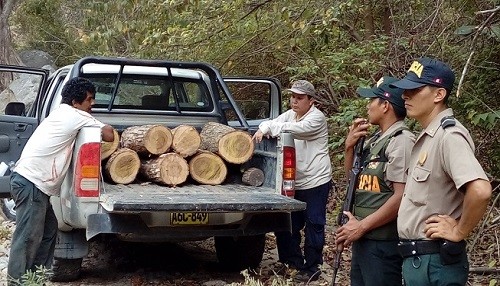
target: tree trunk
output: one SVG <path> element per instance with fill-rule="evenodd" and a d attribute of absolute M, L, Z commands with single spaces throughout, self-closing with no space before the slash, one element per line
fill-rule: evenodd
<path fill-rule="evenodd" d="M 173 137 L 172 148 L 178 154 L 185 158 L 192 155 L 196 153 L 200 146 L 201 142 L 201 138 L 199 133 L 194 127 L 186 125 L 180 125 L 172 130 Z"/>
<path fill-rule="evenodd" d="M 174 186 L 181 184 L 185 182 L 189 173 L 189 167 L 187 161 L 178 154 L 174 153 L 161 154 L 158 158 L 143 161 L 141 165 L 140 171 L 142 175 L 154 182 L 167 185 Z"/>
<path fill-rule="evenodd" d="M 242 176 L 242 182 L 248 185 L 255 186 L 260 186 L 263 184 L 264 180 L 264 172 L 258 168 L 252 167 L 245 171 Z"/>
<path fill-rule="evenodd" d="M 120 140 L 118 132 L 114 129 L 114 141 L 112 142 L 107 142 L 103 141 L 101 145 L 101 160 L 105 160 L 106 159 L 118 149 Z"/>
<path fill-rule="evenodd" d="M 231 127 L 219 123 L 209 122 L 203 128 L 200 134 L 201 138 L 201 144 L 200 149 L 207 150 L 216 153 L 225 160 L 230 163 L 239 164 L 243 163 L 249 160 L 253 154 L 254 148 L 254 144 L 252 138 L 248 132 L 237 130 Z"/>
<path fill-rule="evenodd" d="M 373 15 L 374 13 L 374 9 L 373 5 L 372 0 L 364 0 L 364 7 L 365 5 L 364 12 L 364 17 L 365 39 L 369 39 L 375 34 L 374 19 Z"/>
<path fill-rule="evenodd" d="M 140 166 L 140 161 L 139 157 L 136 152 L 130 149 L 126 148 L 121 148 L 112 154 L 106 164 L 104 169 L 106 177 L 115 183 L 120 184 L 128 184 L 134 181 L 138 173 Z"/>
<path fill-rule="evenodd" d="M 9 26 L 8 21 L 12 11 L 17 3 L 17 0 L 0 0 L 0 64 L 17 65 L 22 65 L 22 62 L 13 48 L 11 40 L 11 35 Z M 12 76 L 6 73 L 0 73 L 0 91 L 6 88 L 12 80 Z"/>
<path fill-rule="evenodd" d="M 160 125 L 144 125 L 140 126 L 133 126 L 124 130 L 121 137 L 121 143 L 122 147 L 129 148 L 135 151 L 141 155 L 159 155 L 165 153 L 170 149 L 172 142 L 172 133 L 167 127 Z"/>
<path fill-rule="evenodd" d="M 192 157 L 189 163 L 189 171 L 192 178 L 196 181 L 202 184 L 215 185 L 221 184 L 225 179 L 227 175 L 227 168 L 224 162 L 220 157 L 213 153 L 208 151 L 202 151 Z"/>

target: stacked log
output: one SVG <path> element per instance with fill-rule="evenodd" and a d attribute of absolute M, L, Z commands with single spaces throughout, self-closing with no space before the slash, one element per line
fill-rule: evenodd
<path fill-rule="evenodd" d="M 201 143 L 201 138 L 199 133 L 194 127 L 186 125 L 180 125 L 172 130 L 173 137 L 172 148 L 173 150 L 184 158 L 191 156 L 195 154 L 199 148 Z"/>
<path fill-rule="evenodd" d="M 108 161 L 103 161 L 106 177 L 115 183 L 126 184 L 133 182 L 139 172 L 143 179 L 164 185 L 176 186 L 186 182 L 189 175 L 195 181 L 201 184 L 216 185 L 223 183 L 228 173 L 227 165 L 242 164 L 248 161 L 253 154 L 254 148 L 253 142 L 249 133 L 219 123 L 209 122 L 203 127 L 200 133 L 193 127 L 188 125 L 180 125 L 171 130 L 161 125 L 151 125 L 133 126 L 124 130 L 120 136 L 115 132 L 115 142 L 103 143 L 101 152 L 103 160 L 109 157 Z M 246 184 L 254 186 L 261 186 L 264 180 L 264 173 L 256 168 L 250 168 L 243 175 L 241 179 Z"/>
<path fill-rule="evenodd" d="M 248 132 L 237 130 L 229 126 L 214 122 L 210 122 L 205 124 L 200 134 L 201 138 L 201 144 L 200 148 L 211 152 L 216 153 L 226 161 L 235 164 L 241 164 L 249 160 L 253 154 L 254 150 L 254 144 L 252 138 Z"/>
<path fill-rule="evenodd" d="M 104 172 L 107 177 L 114 182 L 120 184 L 128 184 L 134 181 L 136 177 L 139 170 L 140 165 L 140 161 L 139 157 L 136 152 L 130 149 L 126 148 L 120 148 L 112 154 L 107 161 L 105 165 Z"/>
<path fill-rule="evenodd" d="M 227 168 L 225 164 L 221 158 L 215 154 L 211 152 L 207 151 L 199 151 L 189 162 L 189 172 L 192 178 L 199 183 L 204 184 L 213 185 L 217 185 L 222 183 L 225 179 L 227 175 Z"/>
<path fill-rule="evenodd" d="M 142 155 L 160 155 L 167 152 L 170 148 L 172 143 L 172 134 L 169 128 L 161 125 L 143 125 L 141 126 L 133 126 L 124 130 L 121 137 L 121 143 L 122 147 L 131 149 Z"/>
<path fill-rule="evenodd" d="M 101 160 L 104 160 L 111 156 L 119 147 L 120 143 L 120 138 L 118 132 L 114 129 L 113 128 L 114 136 L 114 141 L 112 142 L 102 142 L 101 147 Z"/>
<path fill-rule="evenodd" d="M 168 153 L 160 155 L 159 157 L 153 159 L 145 160 L 141 163 L 140 171 L 142 175 L 143 175 L 154 182 L 167 185 L 174 186 L 181 184 L 185 182 L 189 174 L 189 169 L 187 161 L 183 157 L 176 153 Z"/>

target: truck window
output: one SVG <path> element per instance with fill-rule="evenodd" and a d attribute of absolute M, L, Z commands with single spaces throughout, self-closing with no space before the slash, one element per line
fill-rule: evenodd
<path fill-rule="evenodd" d="M 271 100 L 271 89 L 269 84 L 265 82 L 226 82 L 229 89 L 239 108 L 242 112 L 247 120 L 257 120 L 268 119 L 270 116 L 270 109 L 269 104 Z M 237 120 L 233 110 L 227 110 L 226 113 L 228 120 Z"/>
<path fill-rule="evenodd" d="M 181 111 L 213 111 L 213 104 L 209 99 L 209 95 L 203 81 L 201 80 L 182 78 L 175 78 L 172 80 L 166 77 L 162 77 L 147 75 L 134 75 L 124 74 L 118 84 L 118 88 L 113 99 L 113 95 L 116 87 L 116 77 L 108 75 L 98 76 L 92 75 L 86 76 L 96 85 L 96 103 L 94 108 L 108 108 L 111 102 L 111 109 L 132 109 L 155 110 L 177 110 L 177 103 Z"/>
<path fill-rule="evenodd" d="M 26 115 L 33 104 L 38 93 L 41 88 L 42 76 L 40 75 L 27 73 L 0 71 L 0 114 L 6 114 L 5 109 L 8 103 L 13 102 L 20 102 L 24 103 L 25 109 L 24 115 Z M 10 105 L 11 109 L 15 105 Z M 16 105 L 17 108 L 20 105 Z"/>

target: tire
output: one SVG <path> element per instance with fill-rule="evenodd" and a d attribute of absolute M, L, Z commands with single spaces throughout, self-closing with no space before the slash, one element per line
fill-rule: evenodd
<path fill-rule="evenodd" d="M 249 268 L 253 269 L 258 267 L 262 259 L 265 246 L 265 234 L 260 235 L 231 237 L 216 237 L 214 238 L 217 257 L 220 265 L 226 270 L 233 271 L 238 271 Z"/>
<path fill-rule="evenodd" d="M 0 206 L 3 216 L 7 219 L 11 221 L 15 221 L 16 219 L 16 212 L 14 208 L 15 207 L 15 203 L 13 199 L 9 198 L 4 198 L 0 199 Z"/>
<path fill-rule="evenodd" d="M 81 270 L 83 258 L 72 259 L 54 258 L 51 275 L 49 277 L 50 281 L 55 282 L 68 282 L 76 280 L 79 277 Z"/>

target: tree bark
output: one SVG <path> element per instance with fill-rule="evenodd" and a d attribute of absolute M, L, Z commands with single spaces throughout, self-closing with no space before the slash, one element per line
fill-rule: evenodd
<path fill-rule="evenodd" d="M 172 133 L 167 127 L 160 125 L 144 125 L 140 126 L 133 126 L 124 130 L 121 137 L 121 143 L 122 147 L 129 148 L 135 151 L 141 155 L 159 155 L 165 153 L 170 149 L 172 142 Z"/>
<path fill-rule="evenodd" d="M 254 167 L 252 167 L 245 171 L 244 172 L 242 176 L 242 182 L 248 185 L 255 186 L 260 186 L 263 184 L 264 180 L 264 174 L 262 170 Z"/>
<path fill-rule="evenodd" d="M 139 157 L 136 152 L 130 149 L 126 148 L 121 148 L 112 154 L 106 164 L 104 169 L 106 177 L 115 183 L 120 184 L 128 184 L 134 181 L 138 173 L 140 166 L 140 161 Z"/>
<path fill-rule="evenodd" d="M 201 138 L 199 133 L 194 127 L 186 125 L 180 125 L 172 130 L 173 137 L 172 148 L 178 154 L 185 158 L 190 156 L 196 153 L 200 146 L 201 142 Z"/>
<path fill-rule="evenodd" d="M 220 157 L 213 153 L 208 151 L 200 151 L 199 153 L 192 157 L 189 163 L 189 171 L 192 178 L 199 183 L 204 184 L 213 185 L 217 185 L 222 183 L 225 179 L 227 175 L 227 168 L 224 162 Z"/>
<path fill-rule="evenodd" d="M 148 160 L 144 160 L 141 164 L 140 171 L 142 175 L 154 182 L 167 185 L 174 186 L 184 183 L 186 181 L 189 174 L 189 167 L 187 161 L 178 154 L 176 153 L 168 153 L 160 155 L 158 158 Z"/>

